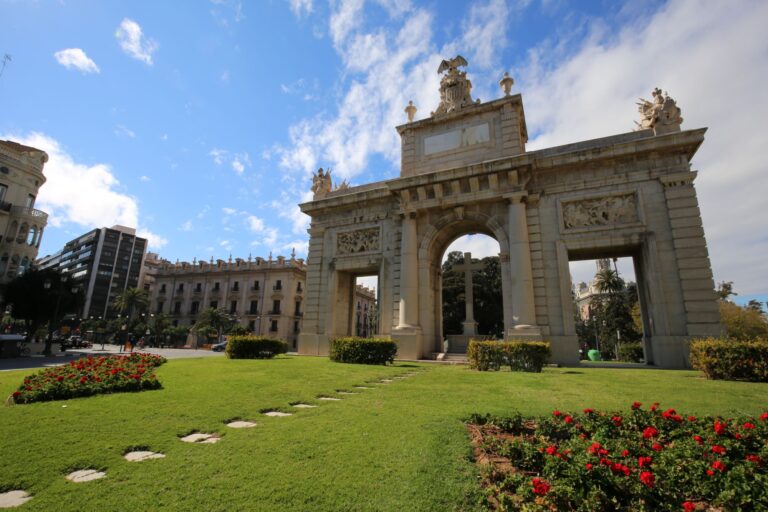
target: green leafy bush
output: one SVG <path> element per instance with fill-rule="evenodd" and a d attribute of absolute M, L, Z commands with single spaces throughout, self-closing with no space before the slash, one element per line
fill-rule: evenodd
<path fill-rule="evenodd" d="M 692 341 L 690 347 L 690 356 L 692 367 L 702 371 L 710 379 L 733 380 L 742 380 L 756 382 L 768 382 L 768 339 L 758 339 L 743 341 L 721 338 L 707 338 Z"/>
<path fill-rule="evenodd" d="M 639 342 L 630 342 L 628 343 L 621 343 L 619 346 L 618 355 L 620 361 L 631 362 L 639 362 L 643 361 L 644 357 L 643 344 Z"/>
<path fill-rule="evenodd" d="M 330 345 L 330 360 L 337 362 L 363 364 L 375 364 L 384 365 L 388 363 L 393 363 L 395 357 L 397 353 L 397 346 L 396 342 L 390 339 L 361 338 L 357 337 L 344 337 L 331 340 Z"/>
<path fill-rule="evenodd" d="M 510 341 L 485 341 L 471 340 L 467 352 L 470 367 L 481 371 L 498 370 L 503 366 L 509 366 L 511 371 L 541 372 L 543 366 L 551 355 L 550 346 L 548 342 Z"/>
<path fill-rule="evenodd" d="M 287 343 L 283 340 L 268 338 L 262 336 L 240 335 L 233 335 L 228 337 L 227 341 L 226 354 L 229 359 L 268 359 L 287 352 Z"/>

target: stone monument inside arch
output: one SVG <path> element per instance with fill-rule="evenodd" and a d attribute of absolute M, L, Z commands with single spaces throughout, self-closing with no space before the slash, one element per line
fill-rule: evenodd
<path fill-rule="evenodd" d="M 643 316 L 646 359 L 663 368 L 687 367 L 687 338 L 719 334 L 721 330 L 710 263 L 694 186 L 696 174 L 689 163 L 704 139 L 705 128 L 681 130 L 682 116 L 674 100 L 657 88 L 651 100 L 638 103 L 641 119 L 635 131 L 534 151 L 526 151 L 527 131 L 522 96 L 511 92 L 513 80 L 507 73 L 499 82 L 504 96 L 486 103 L 472 98 L 472 85 L 465 72 L 466 60 L 459 56 L 442 62 L 438 108 L 427 117 L 415 120 L 416 105 L 406 107 L 408 122 L 396 128 L 402 140 L 400 177 L 359 186 L 332 187 L 330 173 L 321 170 L 314 179 L 315 199 L 299 206 L 311 219 L 304 321 L 298 344 L 300 354 L 327 355 L 329 339 L 352 334 L 354 311 L 352 300 L 357 275 L 378 275 L 379 335 L 392 337 L 399 342 L 398 358 L 421 359 L 442 351 L 441 259 L 447 247 L 457 238 L 468 233 L 483 233 L 496 239 L 500 246 L 504 326 L 506 339 L 543 339 L 551 342 L 554 363 L 575 364 L 579 357 L 572 299 L 569 260 L 632 256 L 634 261 Z"/>

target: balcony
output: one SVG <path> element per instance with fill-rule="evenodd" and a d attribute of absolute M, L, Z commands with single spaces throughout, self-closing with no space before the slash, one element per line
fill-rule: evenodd
<path fill-rule="evenodd" d="M 10 211 L 11 215 L 31 218 L 41 224 L 47 223 L 48 213 L 32 208 L 21 206 L 11 206 Z"/>
<path fill-rule="evenodd" d="M 279 315 L 281 314 L 281 310 L 279 309 L 275 310 L 270 310 L 268 313 L 268 315 L 272 315 L 274 316 Z"/>
<path fill-rule="evenodd" d="M 273 291 L 282 291 L 282 285 L 275 285 L 272 287 Z"/>

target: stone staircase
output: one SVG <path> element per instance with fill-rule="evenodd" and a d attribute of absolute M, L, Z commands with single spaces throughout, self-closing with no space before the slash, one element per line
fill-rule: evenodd
<path fill-rule="evenodd" d="M 467 357 L 465 353 L 432 353 L 432 359 L 440 363 L 457 365 L 458 364 L 467 364 L 468 362 Z"/>

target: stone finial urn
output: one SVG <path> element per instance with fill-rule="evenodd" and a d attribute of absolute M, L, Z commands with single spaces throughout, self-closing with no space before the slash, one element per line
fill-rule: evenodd
<path fill-rule="evenodd" d="M 499 84 L 505 96 L 509 96 L 511 93 L 511 89 L 514 83 L 514 79 L 510 76 L 508 72 L 505 72 L 502 78 L 500 79 Z"/>

